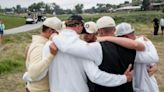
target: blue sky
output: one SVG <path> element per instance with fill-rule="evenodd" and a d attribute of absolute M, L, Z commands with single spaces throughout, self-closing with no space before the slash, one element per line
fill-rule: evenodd
<path fill-rule="evenodd" d="M 21 5 L 23 7 L 27 7 L 33 3 L 35 2 L 38 3 L 36 2 L 40 2 L 42 1 L 46 3 L 50 3 L 54 2 L 59 5 L 60 5 L 61 8 L 65 9 L 70 8 L 68 9 L 73 9 L 75 5 L 79 4 L 77 3 L 84 4 L 84 8 L 86 9 L 87 8 L 91 8 L 91 7 L 96 5 L 98 3 L 103 3 L 107 4 L 105 3 L 116 4 L 123 3 L 125 1 L 130 1 L 130 2 L 133 0 L 0 0 L 0 4 L 2 8 L 10 8 L 14 6 L 15 7 L 17 5 Z"/>

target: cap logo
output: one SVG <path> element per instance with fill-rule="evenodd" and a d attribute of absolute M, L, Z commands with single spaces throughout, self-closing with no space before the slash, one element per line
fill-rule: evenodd
<path fill-rule="evenodd" d="M 86 23 L 85 28 L 89 28 L 89 24 L 87 24 Z"/>

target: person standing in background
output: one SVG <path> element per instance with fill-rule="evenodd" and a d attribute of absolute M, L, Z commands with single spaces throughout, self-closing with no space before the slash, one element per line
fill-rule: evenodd
<path fill-rule="evenodd" d="M 163 36 L 164 24 L 164 17 L 163 16 L 160 20 L 160 24 L 162 33 Z"/>
<path fill-rule="evenodd" d="M 2 19 L 0 19 L 0 45 L 2 43 L 3 39 L 3 37 L 5 26 Z"/>
<path fill-rule="evenodd" d="M 154 30 L 154 35 L 158 35 L 159 25 L 159 20 L 156 16 L 153 20 Z"/>

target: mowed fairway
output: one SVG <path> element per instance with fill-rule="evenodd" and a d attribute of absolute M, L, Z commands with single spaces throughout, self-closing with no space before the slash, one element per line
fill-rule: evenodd
<path fill-rule="evenodd" d="M 23 92 L 25 83 L 22 81 L 22 77 L 24 70 L 25 72 L 25 67 L 24 52 L 26 45 L 30 43 L 31 39 L 31 35 L 36 34 L 38 34 L 40 29 L 38 29 L 31 32 L 20 33 L 18 34 L 5 36 L 3 45 L 0 46 L 0 92 Z M 156 16 L 160 17 L 164 16 L 164 14 L 161 12 L 156 12 L 153 11 L 149 12 L 137 12 L 129 13 L 125 12 L 110 14 L 95 14 L 89 15 L 91 14 L 83 15 L 85 21 L 91 20 L 96 21 L 100 16 L 107 15 L 113 16 L 117 23 L 123 22 L 127 22 L 131 23 L 134 27 L 137 34 L 140 35 L 144 35 L 151 39 L 152 41 L 155 45 L 157 49 L 160 59 L 159 63 L 158 64 L 158 71 L 155 75 L 156 78 L 158 82 L 160 88 L 160 92 L 164 92 L 164 66 L 164 36 L 158 35 L 159 36 L 153 36 L 152 33 L 153 32 L 152 19 Z M 66 15 L 62 15 L 64 16 L 59 16 L 62 20 L 65 19 L 66 19 Z M 159 35 L 160 33 L 161 32 L 159 29 Z"/>

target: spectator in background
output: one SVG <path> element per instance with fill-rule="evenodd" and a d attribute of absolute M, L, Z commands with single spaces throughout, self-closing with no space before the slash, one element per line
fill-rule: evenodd
<path fill-rule="evenodd" d="M 163 16 L 160 20 L 160 24 L 162 33 L 163 36 L 164 26 L 164 18 Z"/>
<path fill-rule="evenodd" d="M 0 45 L 2 43 L 3 39 L 3 37 L 5 26 L 2 19 L 0 19 Z"/>
<path fill-rule="evenodd" d="M 154 35 L 158 35 L 159 25 L 159 20 L 156 16 L 153 20 L 154 30 Z"/>

